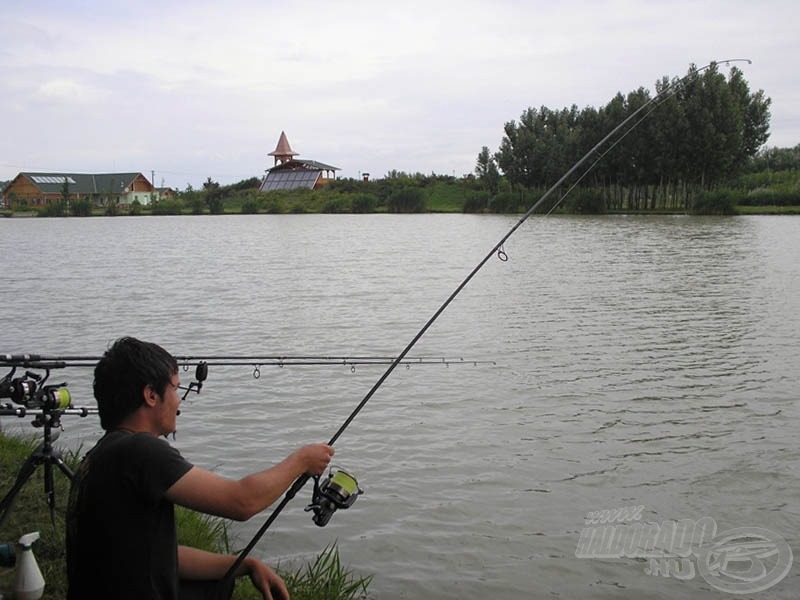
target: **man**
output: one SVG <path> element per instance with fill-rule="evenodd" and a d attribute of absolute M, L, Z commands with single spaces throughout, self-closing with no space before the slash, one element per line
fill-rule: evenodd
<path fill-rule="evenodd" d="M 268 507 L 302 474 L 320 475 L 324 472 L 334 451 L 327 444 L 304 445 L 272 468 L 232 481 L 188 463 L 162 436 L 174 432 L 180 402 L 177 360 L 158 345 L 131 338 L 118 339 L 95 366 L 94 391 L 105 435 L 84 458 L 72 484 L 67 515 L 68 599 L 102 598 L 175 599 L 185 596 L 180 582 L 219 581 L 237 558 L 177 545 L 173 507 L 175 503 L 194 510 L 224 518 L 244 521 Z M 248 575 L 266 599 L 289 599 L 283 580 L 265 564 L 248 556 L 242 563 L 235 576 Z"/>

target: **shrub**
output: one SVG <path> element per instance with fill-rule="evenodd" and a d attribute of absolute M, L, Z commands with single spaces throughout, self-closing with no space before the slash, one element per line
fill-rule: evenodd
<path fill-rule="evenodd" d="M 92 212 L 93 204 L 91 200 L 87 199 L 75 199 L 70 204 L 70 215 L 75 216 L 82 217 L 91 216 Z"/>
<path fill-rule="evenodd" d="M 224 211 L 224 200 L 222 196 L 218 195 L 212 195 L 206 199 L 210 214 L 222 214 Z"/>
<path fill-rule="evenodd" d="M 271 196 L 273 195 L 268 195 L 264 203 L 264 209 L 266 213 L 271 214 L 282 214 L 287 212 L 286 203 L 282 199 Z"/>
<path fill-rule="evenodd" d="M 366 193 L 358 193 L 353 196 L 351 200 L 351 213 L 374 213 L 378 200 L 375 195 Z"/>
<path fill-rule="evenodd" d="M 519 212 L 519 202 L 518 195 L 514 192 L 500 192 L 490 199 L 488 208 L 489 212 L 498 214 L 505 213 L 514 213 Z"/>
<path fill-rule="evenodd" d="M 109 200 L 104 209 L 102 213 L 106 216 L 117 216 L 119 212 L 119 207 L 117 203 L 113 200 Z M 131 213 L 133 210 L 133 202 L 131 208 Z M 136 199 L 134 202 L 138 202 Z M 139 202 L 139 208 L 141 205 Z"/>
<path fill-rule="evenodd" d="M 751 191 L 745 196 L 738 199 L 738 204 L 749 206 L 793 206 L 800 205 L 800 189 L 794 188 L 781 187 L 776 189 L 759 188 Z"/>
<path fill-rule="evenodd" d="M 46 206 L 42 208 L 38 211 L 37 215 L 41 217 L 61 217 L 66 216 L 67 211 L 66 207 L 66 203 L 63 201 L 59 201 L 52 204 Z"/>
<path fill-rule="evenodd" d="M 151 211 L 153 215 L 181 215 L 183 204 L 179 199 L 173 199 L 171 200 L 160 200 L 152 204 Z"/>
<path fill-rule="evenodd" d="M 467 213 L 478 213 L 485 212 L 488 208 L 490 199 L 490 195 L 488 191 L 475 191 L 468 194 L 463 206 L 462 212 Z"/>
<path fill-rule="evenodd" d="M 332 198 L 325 201 L 321 208 L 321 212 L 329 214 L 338 214 L 350 212 L 350 208 L 346 200 L 340 197 Z"/>
<path fill-rule="evenodd" d="M 736 200 L 732 191 L 728 190 L 721 190 L 712 192 L 704 192 L 697 195 L 692 202 L 691 213 L 697 215 L 731 215 L 736 214 L 735 208 Z"/>
<path fill-rule="evenodd" d="M 244 200 L 241 206 L 241 214 L 258 214 L 260 207 L 260 202 L 255 198 L 249 198 Z"/>
<path fill-rule="evenodd" d="M 202 197 L 196 195 L 185 201 L 190 208 L 191 214 L 196 215 L 200 215 L 204 213 L 205 207 L 205 202 Z"/>
<path fill-rule="evenodd" d="M 578 189 L 568 196 L 567 205 L 566 207 L 568 212 L 582 214 L 601 214 L 605 213 L 605 200 L 602 192 L 598 190 L 588 189 Z"/>
<path fill-rule="evenodd" d="M 421 189 L 416 187 L 405 187 L 393 192 L 388 199 L 388 211 L 391 213 L 419 213 L 425 211 L 425 196 Z"/>

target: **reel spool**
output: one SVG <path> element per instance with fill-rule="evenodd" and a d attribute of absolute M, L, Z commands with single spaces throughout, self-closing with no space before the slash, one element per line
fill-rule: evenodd
<path fill-rule="evenodd" d="M 305 508 L 305 512 L 314 511 L 313 522 L 322 528 L 327 524 L 333 514 L 336 510 L 349 508 L 363 491 L 358 485 L 357 480 L 349 473 L 337 467 L 331 467 L 327 478 L 321 481 L 319 476 L 314 477 L 314 487 L 312 495 L 312 503 Z M 339 469 L 334 473 L 334 468 Z"/>
<path fill-rule="evenodd" d="M 0 398 L 10 398 L 14 403 L 19 404 L 31 409 L 58 410 L 63 410 L 71 408 L 71 395 L 66 386 L 66 382 L 55 385 L 43 385 L 49 377 L 49 370 L 44 376 L 28 371 L 24 376 L 11 379 L 16 367 L 0 381 Z"/>

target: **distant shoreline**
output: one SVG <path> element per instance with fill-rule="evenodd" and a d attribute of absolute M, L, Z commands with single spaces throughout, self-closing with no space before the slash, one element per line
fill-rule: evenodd
<path fill-rule="evenodd" d="M 319 211 L 312 211 L 301 213 L 274 213 L 264 212 L 256 213 L 228 212 L 195 214 L 187 211 L 177 215 L 154 215 L 148 212 L 143 212 L 137 215 L 119 214 L 109 218 L 130 217 L 193 216 L 197 217 L 208 216 L 219 216 L 247 214 L 253 216 L 269 216 L 290 214 L 295 215 L 329 214 L 333 216 L 345 214 L 353 215 L 358 214 L 378 214 L 391 215 L 400 213 L 390 213 L 383 211 L 377 211 L 369 213 L 327 213 Z M 800 206 L 737 206 L 734 214 L 725 216 L 754 216 L 758 215 L 789 216 L 800 215 Z M 686 211 L 669 211 L 659 210 L 655 211 L 637 210 L 630 211 L 607 211 L 603 213 L 588 213 L 582 216 L 617 216 L 623 215 L 642 216 L 689 215 Z M 41 216 L 34 211 L 16 212 L 8 210 L 0 211 L 0 216 L 9 219 L 50 218 L 85 218 L 108 217 L 108 215 L 98 213 L 87 216 L 77 216 L 73 215 L 61 216 Z M 446 214 L 470 214 L 474 215 L 487 214 L 496 215 L 500 214 L 513 215 L 519 215 L 523 213 L 466 213 L 462 211 L 450 211 L 436 210 L 410 214 L 425 214 L 429 215 Z M 577 216 L 581 216 L 579 213 L 556 213 Z"/>

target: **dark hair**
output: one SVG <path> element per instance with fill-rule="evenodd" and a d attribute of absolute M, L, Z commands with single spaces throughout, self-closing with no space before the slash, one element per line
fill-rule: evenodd
<path fill-rule="evenodd" d="M 130 337 L 124 337 L 117 340 L 104 354 L 96 366 L 94 372 L 94 395 L 97 401 L 102 428 L 107 431 L 117 426 L 129 415 L 136 411 L 143 402 L 143 391 L 148 385 L 157 393 L 162 396 L 173 375 L 179 371 L 176 359 L 160 346 Z"/>

